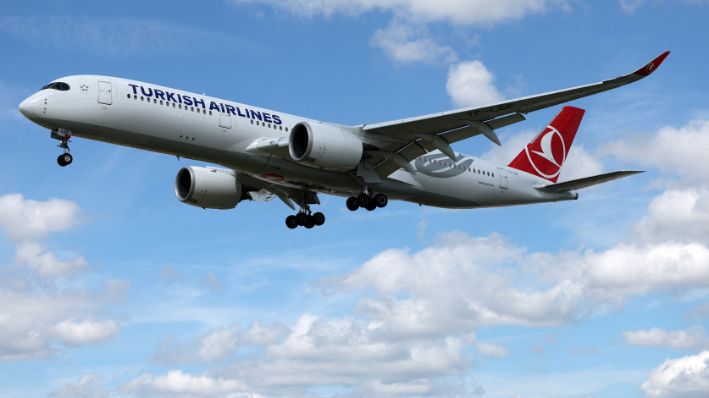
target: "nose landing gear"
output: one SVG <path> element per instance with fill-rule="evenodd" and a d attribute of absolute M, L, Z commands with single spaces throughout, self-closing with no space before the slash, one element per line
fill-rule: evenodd
<path fill-rule="evenodd" d="M 57 159 L 57 162 L 59 166 L 64 167 L 72 163 L 73 159 L 73 157 L 70 153 L 66 152 L 68 153 L 60 154 Z"/>
<path fill-rule="evenodd" d="M 361 195 L 348 197 L 346 201 L 346 206 L 349 210 L 354 211 L 358 210 L 359 208 L 363 208 L 369 211 L 373 211 L 377 208 L 383 208 L 387 206 L 388 202 L 388 197 L 381 193 L 374 195 L 366 193 L 359 194 Z"/>
<path fill-rule="evenodd" d="M 322 212 L 311 213 L 309 206 L 306 206 L 299 211 L 296 215 L 292 215 L 288 216 L 285 220 L 286 226 L 290 229 L 294 229 L 299 226 L 303 226 L 308 229 L 311 229 L 316 226 L 322 226 L 325 222 L 325 216 Z"/>
<path fill-rule="evenodd" d="M 64 167 L 72 163 L 73 157 L 70 153 L 69 144 L 71 136 L 71 132 L 64 130 L 60 129 L 57 131 L 51 131 L 51 138 L 61 141 L 58 147 L 62 149 L 65 152 L 57 157 L 57 162 L 59 166 Z"/>

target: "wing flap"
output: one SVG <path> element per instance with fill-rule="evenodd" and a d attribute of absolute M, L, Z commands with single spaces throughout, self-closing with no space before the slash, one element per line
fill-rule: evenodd
<path fill-rule="evenodd" d="M 536 188 L 541 191 L 553 193 L 559 193 L 577 190 L 604 183 L 614 180 L 641 173 L 645 171 L 615 171 L 617 172 L 612 172 L 589 177 L 557 183 Z"/>

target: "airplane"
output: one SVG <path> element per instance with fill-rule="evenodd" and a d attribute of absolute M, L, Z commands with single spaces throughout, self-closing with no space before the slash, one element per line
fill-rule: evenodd
<path fill-rule="evenodd" d="M 479 208 L 574 200 L 578 198 L 577 190 L 634 174 L 640 171 L 619 171 L 563 182 L 556 182 L 584 114 L 582 109 L 568 106 L 507 165 L 494 164 L 483 159 L 455 152 L 450 144 L 480 135 L 500 146 L 496 130 L 525 120 L 525 114 L 633 83 L 653 73 L 668 55 L 666 51 L 638 70 L 610 80 L 486 105 L 379 123 L 350 126 L 325 122 L 149 83 L 115 77 L 92 75 L 73 75 L 54 80 L 20 103 L 19 110 L 29 120 L 50 130 L 50 137 L 57 140 L 62 151 L 56 160 L 62 168 L 73 162 L 69 146 L 71 137 L 85 138 L 202 161 L 222 167 L 186 166 L 177 171 L 174 193 L 181 202 L 206 209 L 232 209 L 245 200 L 266 201 L 277 197 L 297 213 L 286 217 L 286 226 L 291 229 L 301 226 L 309 229 L 325 223 L 324 213 L 311 211 L 311 205 L 320 204 L 319 193 L 345 197 L 348 210 L 384 208 L 391 199 L 444 208 Z"/>

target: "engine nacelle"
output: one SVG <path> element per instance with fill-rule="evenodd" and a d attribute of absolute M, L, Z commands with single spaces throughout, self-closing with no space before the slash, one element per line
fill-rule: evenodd
<path fill-rule="evenodd" d="M 302 122 L 295 125 L 291 130 L 289 138 L 289 152 L 292 159 L 307 165 L 325 170 L 338 171 L 347 171 L 356 168 L 362 158 L 364 148 L 361 140 L 349 129 L 322 123 L 313 124 Z"/>
<path fill-rule="evenodd" d="M 203 167 L 190 166 L 181 169 L 177 174 L 175 182 L 175 193 L 177 197 L 181 202 L 204 208 L 219 209 L 234 209 L 241 199 L 242 195 L 242 186 L 235 173 L 231 170 Z"/>

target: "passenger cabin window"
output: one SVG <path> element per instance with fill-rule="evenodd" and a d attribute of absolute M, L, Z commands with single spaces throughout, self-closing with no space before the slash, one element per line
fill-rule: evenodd
<path fill-rule="evenodd" d="M 52 89 L 62 91 L 66 91 L 70 90 L 70 86 L 66 83 L 62 82 L 53 82 L 43 86 L 41 90 L 50 89 Z"/>

